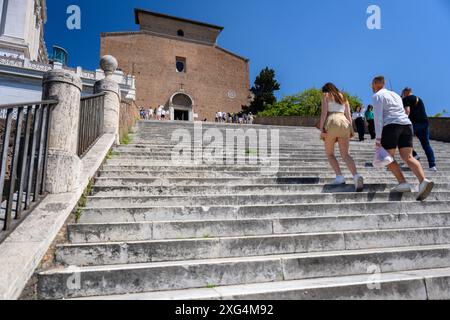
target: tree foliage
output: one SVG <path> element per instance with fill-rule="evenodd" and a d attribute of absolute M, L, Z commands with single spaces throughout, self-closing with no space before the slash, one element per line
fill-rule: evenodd
<path fill-rule="evenodd" d="M 322 93 L 320 89 L 312 88 L 295 95 L 285 97 L 278 102 L 266 106 L 263 111 L 259 112 L 258 116 L 264 117 L 285 116 L 320 116 L 321 112 Z M 358 106 L 362 105 L 361 99 L 344 91 L 344 94 L 350 102 L 351 109 L 355 110 Z"/>
<path fill-rule="evenodd" d="M 254 95 L 254 99 L 249 107 L 244 107 L 244 112 L 251 112 L 255 114 L 264 110 L 267 105 L 274 105 L 277 101 L 274 92 L 280 90 L 280 85 L 275 78 L 275 71 L 267 67 L 262 70 L 255 80 L 254 85 L 251 89 L 251 91 Z"/>

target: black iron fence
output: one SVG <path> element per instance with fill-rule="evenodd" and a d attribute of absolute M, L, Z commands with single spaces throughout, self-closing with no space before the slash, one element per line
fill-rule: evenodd
<path fill-rule="evenodd" d="M 8 231 L 14 226 L 14 222 L 21 220 L 26 213 L 45 196 L 45 169 L 47 161 L 49 130 L 51 119 L 51 110 L 58 101 L 46 101 L 0 106 L 0 192 L 1 196 L 0 225 L 3 231 Z"/>
<path fill-rule="evenodd" d="M 78 144 L 78 156 L 83 157 L 101 136 L 103 132 L 104 114 L 104 101 L 105 93 L 102 93 L 81 98 L 80 111 L 79 133 Z"/>

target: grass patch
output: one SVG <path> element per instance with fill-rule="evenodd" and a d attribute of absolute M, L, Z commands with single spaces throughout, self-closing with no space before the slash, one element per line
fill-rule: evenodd
<path fill-rule="evenodd" d="M 209 289 L 214 289 L 218 287 L 215 285 L 207 285 L 206 288 Z"/>
<path fill-rule="evenodd" d="M 121 142 L 119 142 L 123 145 L 129 145 L 131 141 L 131 139 L 128 133 L 126 134 L 121 138 Z"/>
<path fill-rule="evenodd" d="M 83 209 L 86 207 L 87 203 L 87 197 L 92 193 L 94 185 L 94 181 L 95 180 L 91 179 L 88 184 L 88 185 L 84 191 L 77 205 L 77 208 L 75 212 L 76 223 L 78 223 L 81 218 Z"/>
<path fill-rule="evenodd" d="M 258 150 L 254 149 L 246 149 L 246 155 L 258 155 Z"/>
<path fill-rule="evenodd" d="M 110 149 L 107 154 L 105 160 L 111 160 L 114 155 L 114 151 L 113 153 L 112 149 Z"/>

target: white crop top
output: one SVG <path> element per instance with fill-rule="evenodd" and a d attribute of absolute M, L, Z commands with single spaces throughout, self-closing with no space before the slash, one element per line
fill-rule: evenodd
<path fill-rule="evenodd" d="M 328 104 L 328 112 L 337 113 L 345 113 L 345 106 L 337 103 L 333 101 L 330 101 Z"/>

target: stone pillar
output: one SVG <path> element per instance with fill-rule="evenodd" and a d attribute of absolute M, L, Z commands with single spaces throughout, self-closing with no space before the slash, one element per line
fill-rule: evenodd
<path fill-rule="evenodd" d="M 49 129 L 48 158 L 46 171 L 46 191 L 52 194 L 56 194 L 70 192 L 74 191 L 80 187 L 80 178 L 82 167 L 81 161 L 77 154 L 78 148 L 78 136 L 80 105 L 80 101 L 82 86 L 81 79 L 75 74 L 69 71 L 57 69 L 58 70 L 51 70 L 44 74 L 43 81 L 43 100 L 47 100 L 54 99 L 59 101 L 52 111 L 51 122 Z"/>
<path fill-rule="evenodd" d="M 174 107 L 170 106 L 169 108 L 170 120 L 173 121 L 175 120 L 175 111 Z"/>
<path fill-rule="evenodd" d="M 116 134 L 116 145 L 120 144 L 119 130 L 120 114 L 120 104 L 121 100 L 119 84 L 114 80 L 113 75 L 116 70 L 117 70 L 118 64 L 117 60 L 112 56 L 104 56 L 100 62 L 101 69 L 105 72 L 105 78 L 96 82 L 94 88 L 94 93 L 105 93 L 104 107 L 105 105 L 104 114 L 104 125 L 103 132 L 109 134 Z"/>

